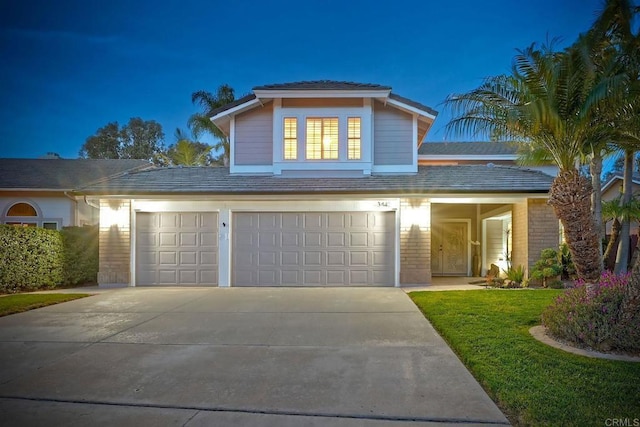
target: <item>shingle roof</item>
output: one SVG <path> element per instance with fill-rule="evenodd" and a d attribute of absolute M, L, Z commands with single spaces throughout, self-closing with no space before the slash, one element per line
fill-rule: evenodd
<path fill-rule="evenodd" d="M 305 194 L 342 193 L 346 194 L 415 193 L 419 194 L 432 193 L 512 193 L 529 192 L 546 193 L 549 189 L 553 178 L 537 171 L 512 167 L 476 165 L 460 165 L 456 166 L 420 166 L 416 175 L 375 175 L 358 178 L 299 178 L 271 176 L 232 176 L 227 168 L 215 167 L 155 168 L 150 170 L 126 174 L 112 179 L 94 184 L 78 190 L 80 194 L 114 194 L 131 195 L 154 194 Z"/>
<path fill-rule="evenodd" d="M 145 160 L 123 159 L 30 159 L 0 158 L 0 189 L 6 190 L 11 189 L 33 189 L 70 190 L 89 183 L 131 170 L 137 170 L 149 167 L 149 162 Z"/>
<path fill-rule="evenodd" d="M 420 103 L 393 93 L 390 93 L 388 97 L 397 101 L 401 102 L 427 112 L 434 116 L 438 116 L 438 112 L 430 107 Z"/>
<path fill-rule="evenodd" d="M 425 142 L 419 147 L 418 155 L 449 155 L 453 156 L 468 155 L 475 155 L 479 156 L 486 155 L 516 155 L 518 150 L 518 144 L 510 142 Z"/>
<path fill-rule="evenodd" d="M 303 81 L 263 85 L 254 87 L 253 90 L 391 90 L 391 87 L 377 84 L 327 80 L 317 80 L 315 81 Z"/>
<path fill-rule="evenodd" d="M 286 83 L 270 84 L 254 87 L 253 91 L 260 90 L 320 90 L 386 90 L 390 91 L 392 87 L 377 84 L 327 80 L 318 80 L 316 81 L 303 81 Z M 396 100 L 424 111 L 432 115 L 437 116 L 438 112 L 428 106 L 393 93 L 389 93 L 389 98 Z M 211 111 L 210 118 L 216 115 L 257 98 L 255 94 L 249 94 L 230 103 Z"/>

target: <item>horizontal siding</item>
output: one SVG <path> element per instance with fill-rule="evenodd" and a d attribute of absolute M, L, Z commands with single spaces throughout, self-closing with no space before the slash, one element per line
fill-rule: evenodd
<path fill-rule="evenodd" d="M 299 98 L 301 99 L 293 98 L 284 98 L 282 101 L 282 108 L 314 108 L 337 107 L 363 107 L 363 98 Z"/>
<path fill-rule="evenodd" d="M 411 165 L 413 161 L 413 151 L 417 149 L 413 142 L 413 120 L 411 115 L 398 110 L 395 108 L 386 106 L 376 101 L 374 104 L 374 165 Z"/>
<path fill-rule="evenodd" d="M 251 110 L 236 117 L 235 126 L 235 148 L 234 152 L 236 165 L 267 165 L 272 164 L 273 150 L 273 104 L 270 103 L 263 107 Z"/>

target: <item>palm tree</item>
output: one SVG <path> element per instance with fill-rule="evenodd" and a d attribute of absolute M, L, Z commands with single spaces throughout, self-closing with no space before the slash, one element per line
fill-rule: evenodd
<path fill-rule="evenodd" d="M 638 102 L 638 79 L 640 75 L 640 41 L 637 27 L 634 22 L 640 9 L 628 0 L 608 0 L 586 37 L 594 64 L 598 68 L 597 72 L 615 74 L 626 80 L 626 84 L 620 86 L 614 101 L 603 108 L 603 114 L 609 117 L 617 132 L 612 141 L 613 144 L 625 153 L 624 180 L 622 205 L 628 205 L 632 200 L 631 182 L 635 152 L 640 148 L 639 127 L 640 102 Z M 619 245 L 615 269 L 617 273 L 626 271 L 629 248 L 628 238 L 621 238 Z M 621 235 L 628 236 L 630 227 L 629 218 L 622 221 Z"/>
<path fill-rule="evenodd" d="M 605 264 L 609 258 L 611 253 L 616 246 L 620 237 L 626 237 L 621 232 L 622 226 L 622 222 L 626 220 L 632 221 L 636 221 L 640 220 L 640 201 L 634 197 L 629 204 L 622 204 L 622 194 L 619 197 L 602 203 L 602 207 L 603 221 L 605 224 L 612 220 L 611 230 L 611 234 L 604 254 Z M 608 264 L 607 268 L 611 270 L 613 266 Z M 629 236 L 626 235 L 627 241 Z"/>
<path fill-rule="evenodd" d="M 169 166 L 207 166 L 211 164 L 212 160 L 210 154 L 213 147 L 207 144 L 191 140 L 185 132 L 181 129 L 177 128 L 174 134 L 177 143 L 172 145 L 163 153 L 159 155 L 158 163 Z"/>
<path fill-rule="evenodd" d="M 230 152 L 230 146 L 228 137 L 210 120 L 212 113 L 216 109 L 234 101 L 235 97 L 234 89 L 226 84 L 219 86 L 215 94 L 205 91 L 197 91 L 192 94 L 192 103 L 200 106 L 203 111 L 192 115 L 188 120 L 188 124 L 197 139 L 203 132 L 208 133 L 215 137 L 219 141 L 212 147 L 216 151 L 222 151 L 220 158 L 221 162 L 228 167 Z"/>
<path fill-rule="evenodd" d="M 598 120 L 595 114 L 597 107 L 611 94 L 610 82 L 596 74 L 585 57 L 576 48 L 556 53 L 551 46 L 542 46 L 539 50 L 535 44 L 518 52 L 514 62 L 512 74 L 486 78 L 481 86 L 469 93 L 449 95 L 444 104 L 452 110 L 454 117 L 447 125 L 447 133 L 482 135 L 502 139 L 524 141 L 536 149 L 544 149 L 559 169 L 559 174 L 553 181 L 548 199 L 563 225 L 567 244 L 570 250 L 579 276 L 588 282 L 598 281 L 602 268 L 600 239 L 591 210 L 592 184 L 580 171 L 578 163 L 585 152 L 585 147 L 599 145 L 607 139 L 611 126 Z"/>

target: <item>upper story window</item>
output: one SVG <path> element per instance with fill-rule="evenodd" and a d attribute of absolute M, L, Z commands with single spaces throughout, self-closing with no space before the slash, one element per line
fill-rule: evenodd
<path fill-rule="evenodd" d="M 361 121 L 360 117 L 349 117 L 347 125 L 348 131 L 347 145 L 348 157 L 349 160 L 361 160 Z"/>
<path fill-rule="evenodd" d="M 284 117 L 284 160 L 297 160 L 297 119 L 294 117 Z"/>
<path fill-rule="evenodd" d="M 338 117 L 332 117 L 330 118 L 306 118 L 306 159 L 312 160 L 321 159 L 336 160 L 339 158 L 338 129 Z"/>

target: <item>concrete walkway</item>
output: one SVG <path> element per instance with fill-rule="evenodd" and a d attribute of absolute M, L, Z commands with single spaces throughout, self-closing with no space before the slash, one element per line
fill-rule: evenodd
<path fill-rule="evenodd" d="M 214 425 L 281 426 L 383 426 L 506 425 L 508 421 L 401 289 L 353 288 L 342 289 L 172 288 L 132 288 L 111 290 L 83 299 L 0 318 L 0 410 L 3 425 L 63 425 L 67 426 L 104 425 L 132 426 L 151 425 L 201 426 Z"/>

